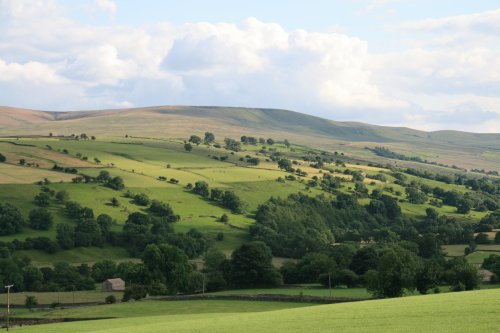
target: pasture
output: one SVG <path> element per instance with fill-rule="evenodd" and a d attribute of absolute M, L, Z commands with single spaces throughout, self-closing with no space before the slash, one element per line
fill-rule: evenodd
<path fill-rule="evenodd" d="M 255 304 L 259 312 L 252 311 L 240 312 L 238 303 L 232 302 L 230 307 L 221 312 L 216 303 L 205 302 L 203 311 L 191 306 L 185 307 L 179 302 L 171 302 L 177 310 L 168 311 L 155 303 L 153 313 L 143 308 L 145 302 L 131 305 L 125 304 L 98 307 L 94 307 L 101 315 L 114 313 L 110 309 L 130 306 L 130 316 L 125 318 L 83 322 L 65 323 L 16 328 L 12 331 L 27 332 L 119 332 L 207 332 L 322 332 L 328 331 L 357 332 L 479 332 L 491 332 L 498 331 L 497 319 L 500 314 L 500 289 L 440 294 L 425 296 L 363 301 L 359 302 L 301 307 L 288 309 L 266 309 L 259 304 Z M 63 311 L 89 311 L 84 308 Z M 186 313 L 179 313 L 180 309 L 187 309 Z"/>

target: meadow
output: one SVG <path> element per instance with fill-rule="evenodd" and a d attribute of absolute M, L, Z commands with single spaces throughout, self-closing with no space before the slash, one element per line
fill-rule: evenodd
<path fill-rule="evenodd" d="M 65 190 L 69 193 L 70 199 L 93 209 L 96 216 L 100 214 L 107 214 L 115 220 L 112 230 L 119 231 L 130 212 L 145 210 L 124 197 L 124 192 L 115 191 L 98 184 L 77 184 L 70 182 L 74 175 L 51 170 L 53 163 L 65 167 L 75 167 L 81 175 L 97 176 L 101 170 L 108 170 L 112 176 L 119 176 L 123 178 L 128 191 L 133 194 L 146 193 L 150 198 L 167 202 L 182 219 L 173 226 L 177 232 L 186 232 L 193 228 L 198 229 L 214 242 L 214 246 L 228 253 L 248 239 L 247 230 L 254 220 L 252 215 L 258 206 L 271 197 L 285 197 L 293 193 L 302 192 L 313 196 L 321 194 L 332 196 L 318 187 L 310 187 L 305 184 L 315 176 L 322 177 L 320 170 L 311 167 L 309 162 L 303 161 L 303 156 L 314 156 L 322 151 L 299 145 L 286 146 L 278 143 L 267 148 L 295 159 L 298 167 L 309 173 L 302 180 L 278 182 L 277 178 L 284 178 L 287 174 L 259 152 L 261 145 L 243 145 L 241 152 L 234 152 L 213 146 L 195 145 L 191 152 L 185 152 L 182 140 L 114 137 L 87 141 L 56 138 L 25 138 L 0 140 L 0 151 L 4 151 L 8 159 L 6 163 L 0 163 L 0 202 L 9 202 L 20 208 L 25 217 L 36 206 L 32 199 L 39 192 L 39 187 L 33 183 L 46 178 L 50 181 L 49 188 L 55 191 Z M 348 181 L 351 176 L 342 174 L 346 169 L 357 170 L 371 176 L 381 173 L 386 174 L 389 184 L 367 178 L 364 181 L 370 191 L 391 186 L 395 192 L 391 194 L 399 200 L 404 214 L 417 217 L 424 216 L 429 204 L 414 205 L 405 201 L 404 188 L 393 183 L 394 179 L 385 168 L 370 166 L 357 162 L 351 162 L 344 166 L 327 163 L 326 168 L 336 170 L 333 174 L 344 178 L 342 192 L 353 193 L 353 183 Z M 28 255 L 38 267 L 55 261 L 82 262 L 91 263 L 103 258 L 121 261 L 130 259 L 126 252 L 108 247 L 104 249 L 77 249 L 61 251 L 51 256 L 36 250 L 20 251 L 15 255 Z M 232 190 L 247 203 L 247 212 L 243 214 L 234 214 L 226 208 L 202 198 L 187 190 L 185 186 L 201 180 L 207 182 L 209 186 Z M 55 239 L 55 227 L 45 231 L 35 231 L 27 228 L 20 234 L 0 236 L 0 242 L 39 236 Z M 457 214 L 455 207 L 445 206 L 435 208 L 438 212 L 461 220 L 476 221 L 487 213 L 471 211 L 468 215 Z M 67 218 L 63 205 L 54 201 L 49 208 L 54 217 L 55 224 L 63 222 L 75 223 Z M 470 191 L 463 186 L 447 184 L 408 175 L 409 180 L 414 180 L 449 190 Z M 260 158 L 261 163 L 256 166 L 244 162 L 247 156 Z M 40 167 L 21 166 L 17 162 L 20 157 Z M 223 213 L 229 216 L 229 222 L 224 224 L 217 221 Z M 159 180 L 159 176 L 177 179 L 177 184 Z M 113 207 L 109 203 L 114 196 L 120 201 L 120 207 Z M 224 241 L 216 241 L 216 235 L 224 233 Z M 360 203 L 367 204 L 370 200 L 361 198 Z"/>
<path fill-rule="evenodd" d="M 500 290 L 482 290 L 467 292 L 440 294 L 427 296 L 363 301 L 359 302 L 325 305 L 309 306 L 287 309 L 268 309 L 275 303 L 254 304 L 259 312 L 252 311 L 240 312 L 242 305 L 229 300 L 229 306 L 222 310 L 218 305 L 221 301 L 196 302 L 196 305 L 182 302 L 172 302 L 125 304 L 89 308 L 62 310 L 67 312 L 74 311 L 73 316 L 81 310 L 83 315 L 121 316 L 129 309 L 124 318 L 93 321 L 42 325 L 34 327 L 20 327 L 12 330 L 22 332 L 131 332 L 250 332 L 323 332 L 327 331 L 358 332 L 480 332 L 493 332 L 498 331 L 497 319 L 500 314 Z M 97 312 L 88 313 L 88 309 L 96 309 Z M 280 307 L 291 303 L 279 303 Z"/>

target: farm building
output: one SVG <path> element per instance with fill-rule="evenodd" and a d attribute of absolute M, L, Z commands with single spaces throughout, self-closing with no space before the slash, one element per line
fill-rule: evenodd
<path fill-rule="evenodd" d="M 125 281 L 124 281 L 120 278 L 112 278 L 114 279 L 109 279 L 105 280 L 102 284 L 102 291 L 108 292 L 115 291 L 124 291 L 125 289 Z"/>
<path fill-rule="evenodd" d="M 494 275 L 495 274 L 490 271 L 485 269 L 480 269 L 479 271 L 482 278 L 482 282 L 491 282 L 491 280 Z"/>

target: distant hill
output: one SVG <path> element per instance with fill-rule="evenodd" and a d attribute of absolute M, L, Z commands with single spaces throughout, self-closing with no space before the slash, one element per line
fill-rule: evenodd
<path fill-rule="evenodd" d="M 214 132 L 219 137 L 224 136 L 239 138 L 242 134 L 274 138 L 280 140 L 286 138 L 293 141 L 325 148 L 336 149 L 347 146 L 353 149 L 361 149 L 367 146 L 387 146 L 407 154 L 418 154 L 430 160 L 436 160 L 448 164 L 460 164 L 466 167 L 482 167 L 488 169 L 500 169 L 500 133 L 492 134 L 483 134 L 453 131 L 443 131 L 427 132 L 401 127 L 378 126 L 353 122 L 338 122 L 288 110 L 205 106 L 160 106 L 140 108 L 87 111 L 57 112 L 32 110 L 6 107 L 0 107 L 0 136 L 31 135 L 35 134 L 46 135 L 50 132 L 64 135 L 84 133 L 101 136 L 120 136 L 129 135 L 149 137 L 186 137 L 190 134 L 202 134 L 206 131 Z"/>

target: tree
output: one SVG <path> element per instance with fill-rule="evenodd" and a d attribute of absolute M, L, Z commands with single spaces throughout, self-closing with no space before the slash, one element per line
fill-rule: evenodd
<path fill-rule="evenodd" d="M 213 133 L 209 132 L 205 132 L 204 141 L 205 144 L 209 144 L 214 142 L 215 141 L 215 137 Z"/>
<path fill-rule="evenodd" d="M 31 228 L 37 230 L 49 230 L 53 223 L 53 218 L 49 211 L 44 208 L 37 208 L 32 210 L 31 210 L 29 214 L 29 223 Z"/>
<path fill-rule="evenodd" d="M 451 289 L 455 291 L 468 290 L 472 290 L 478 288 L 481 281 L 478 269 L 473 265 L 467 262 L 467 260 L 463 257 L 452 259 L 449 264 L 451 266 L 445 273 L 446 279 L 451 286 Z"/>
<path fill-rule="evenodd" d="M 414 289 L 415 285 L 415 279 L 419 265 L 419 259 L 415 254 L 398 246 L 395 246 L 390 248 L 384 249 L 379 261 L 379 265 L 377 271 L 369 271 L 366 276 L 367 280 L 367 289 L 376 296 L 381 297 L 401 297 L 405 289 Z"/>
<path fill-rule="evenodd" d="M 6 161 L 6 157 L 0 153 L 0 163 L 2 163 Z"/>
<path fill-rule="evenodd" d="M 292 145 L 290 143 L 286 138 L 284 141 L 284 145 L 288 148 Z"/>
<path fill-rule="evenodd" d="M 145 193 L 141 193 L 133 196 L 133 202 L 138 205 L 142 206 L 146 206 L 150 204 L 151 202 L 150 198 Z"/>
<path fill-rule="evenodd" d="M 97 282 L 101 282 L 106 280 L 107 279 L 114 278 L 116 274 L 117 268 L 116 263 L 110 260 L 103 260 L 95 263 L 92 267 L 92 271 L 91 275 L 93 279 Z"/>
<path fill-rule="evenodd" d="M 123 190 L 125 187 L 122 177 L 117 176 L 107 181 L 106 186 L 115 190 Z"/>
<path fill-rule="evenodd" d="M 68 201 L 65 205 L 66 211 L 69 217 L 77 219 L 81 217 L 82 209 L 83 209 L 81 205 L 79 203 L 72 201 Z"/>
<path fill-rule="evenodd" d="M 105 183 L 111 180 L 111 177 L 109 172 L 105 170 L 101 170 L 99 173 L 99 174 L 96 179 L 98 182 Z"/>
<path fill-rule="evenodd" d="M 427 201 L 427 197 L 425 193 L 414 187 L 407 187 L 406 190 L 406 194 L 409 202 L 413 204 L 423 204 Z"/>
<path fill-rule="evenodd" d="M 415 285 L 420 294 L 427 294 L 428 290 L 437 287 L 441 277 L 442 273 L 442 269 L 438 262 L 434 260 L 426 260 L 418 269 L 416 276 Z"/>
<path fill-rule="evenodd" d="M 174 294 L 181 290 L 183 290 L 186 285 L 188 276 L 192 269 L 192 268 L 188 261 L 188 257 L 178 247 L 166 244 L 162 244 L 158 245 L 154 244 L 150 244 L 146 248 L 142 257 L 142 260 L 150 282 L 157 281 L 165 285 L 170 294 Z"/>
<path fill-rule="evenodd" d="M 272 256 L 270 248 L 265 245 L 264 243 L 255 241 L 248 243 L 242 245 L 234 251 L 231 257 L 230 269 L 231 283 L 236 286 L 243 287 L 268 286 L 274 286 L 282 284 L 282 277 L 281 275 L 272 264 Z"/>
<path fill-rule="evenodd" d="M 184 146 L 185 151 L 190 152 L 192 151 L 193 147 L 190 143 L 185 143 Z"/>
<path fill-rule="evenodd" d="M 268 145 L 273 145 L 275 142 L 272 138 L 268 138 L 266 141 Z"/>
<path fill-rule="evenodd" d="M 111 206 L 115 207 L 119 207 L 120 205 L 120 204 L 117 198 L 116 197 L 112 197 L 110 201 Z"/>
<path fill-rule="evenodd" d="M 19 209 L 11 204 L 9 203 L 0 204 L 0 235 L 8 235 L 18 233 L 22 231 L 25 222 Z"/>
<path fill-rule="evenodd" d="M 32 312 L 34 307 L 39 304 L 38 303 L 37 298 L 34 296 L 32 296 L 26 295 L 25 302 L 25 307 L 31 312 Z"/>
<path fill-rule="evenodd" d="M 232 191 L 225 191 L 221 198 L 221 203 L 223 206 L 228 208 L 234 213 L 242 214 L 245 210 L 245 203 Z"/>
<path fill-rule="evenodd" d="M 50 195 L 44 192 L 41 192 L 35 196 L 34 200 L 37 205 L 41 207 L 48 207 L 50 203 Z"/>
<path fill-rule="evenodd" d="M 62 191 L 58 191 L 55 196 L 56 200 L 60 203 L 64 203 L 70 199 L 70 196 L 68 192 L 64 190 L 60 190 Z"/>
<path fill-rule="evenodd" d="M 200 137 L 195 135 L 191 135 L 189 139 L 189 142 L 194 144 L 199 145 L 201 142 L 202 141 Z"/>
<path fill-rule="evenodd" d="M 469 200 L 465 198 L 461 198 L 457 201 L 456 205 L 457 209 L 457 213 L 461 214 L 465 214 L 469 213 L 472 205 L 471 204 L 470 200 Z"/>
<path fill-rule="evenodd" d="M 113 295 L 108 295 L 105 299 L 105 303 L 108 304 L 115 304 L 117 300 L 115 296 Z"/>
<path fill-rule="evenodd" d="M 74 227 L 68 224 L 58 224 L 56 228 L 56 239 L 60 247 L 64 249 L 72 249 L 75 245 L 75 232 Z"/>
<path fill-rule="evenodd" d="M 282 159 L 278 160 L 278 167 L 283 170 L 288 171 L 290 171 L 292 167 L 292 162 L 290 160 L 286 159 Z"/>
<path fill-rule="evenodd" d="M 328 274 L 329 272 L 333 276 L 336 270 L 336 264 L 334 260 L 323 253 L 307 253 L 297 264 L 297 268 L 298 282 L 303 283 L 313 283 L 318 282 L 319 276 L 324 273 Z"/>
<path fill-rule="evenodd" d="M 209 196 L 209 188 L 208 183 L 207 183 L 204 181 L 197 181 L 193 189 L 193 192 L 203 197 L 208 198 Z"/>

